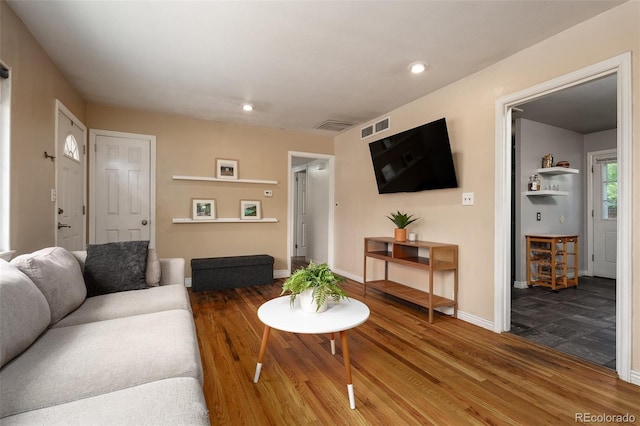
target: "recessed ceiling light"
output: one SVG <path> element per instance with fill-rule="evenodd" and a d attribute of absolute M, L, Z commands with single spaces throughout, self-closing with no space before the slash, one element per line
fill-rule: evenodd
<path fill-rule="evenodd" d="M 427 63 L 418 61 L 420 62 L 415 62 L 409 65 L 409 69 L 411 73 L 418 74 L 423 72 L 428 68 L 428 64 Z"/>
<path fill-rule="evenodd" d="M 242 109 L 247 112 L 253 111 L 254 107 L 252 104 L 249 103 L 246 103 L 242 104 Z"/>

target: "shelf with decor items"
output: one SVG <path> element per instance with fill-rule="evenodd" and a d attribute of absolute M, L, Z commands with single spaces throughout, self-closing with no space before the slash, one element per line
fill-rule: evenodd
<path fill-rule="evenodd" d="M 388 237 L 365 237 L 364 242 L 364 269 L 363 280 L 364 292 L 365 296 L 368 288 L 372 288 L 429 309 L 429 322 L 433 323 L 433 312 L 435 308 L 444 307 L 453 307 L 453 316 L 457 318 L 458 268 L 458 245 L 424 241 L 400 242 Z M 402 265 L 426 271 L 428 272 L 428 291 L 407 286 L 389 279 L 389 263 Z M 453 299 L 434 294 L 433 286 L 434 280 L 434 271 L 452 271 L 454 275 Z M 384 279 L 367 280 L 367 259 L 376 259 L 384 262 Z M 424 252 L 428 252 L 427 257 L 423 256 Z"/>
<path fill-rule="evenodd" d="M 554 166 L 556 167 L 540 168 L 536 170 L 536 174 L 543 176 L 548 176 L 550 179 L 554 176 L 572 174 L 578 174 L 580 170 L 566 167 L 562 167 Z M 541 189 L 537 191 L 527 191 L 523 192 L 524 195 L 529 196 L 568 196 L 569 192 L 556 189 Z M 550 185 L 546 184 L 545 187 L 547 187 Z"/>
<path fill-rule="evenodd" d="M 527 282 L 530 287 L 536 285 L 551 288 L 554 292 L 559 289 L 578 286 L 578 235 L 561 235 L 552 234 L 548 235 L 526 235 L 527 253 Z"/>
<path fill-rule="evenodd" d="M 173 175 L 171 179 L 176 180 L 202 181 L 233 183 L 259 184 L 264 184 L 277 185 L 279 181 L 273 180 L 249 179 L 229 179 L 219 178 L 204 176 L 191 176 L 177 175 Z"/>
<path fill-rule="evenodd" d="M 206 223 L 275 223 L 279 221 L 275 218 L 250 219 L 230 218 L 206 219 L 177 218 L 173 218 L 171 223 L 178 224 L 183 224 Z"/>

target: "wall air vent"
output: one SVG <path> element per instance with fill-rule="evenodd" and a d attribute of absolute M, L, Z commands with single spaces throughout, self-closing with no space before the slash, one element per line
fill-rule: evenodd
<path fill-rule="evenodd" d="M 374 134 L 374 128 L 373 124 L 368 126 L 361 129 L 361 139 L 364 139 Z"/>
<path fill-rule="evenodd" d="M 361 131 L 361 139 L 364 139 L 368 137 L 376 134 L 383 131 L 390 129 L 390 117 L 387 117 L 381 120 L 362 128 Z"/>
<path fill-rule="evenodd" d="M 390 117 L 387 117 L 375 123 L 374 128 L 375 126 L 375 133 L 378 133 L 382 131 L 386 130 L 390 128 Z"/>
<path fill-rule="evenodd" d="M 314 128 L 320 130 L 327 130 L 329 131 L 340 132 L 353 126 L 353 123 L 336 120 L 331 120 L 331 119 L 323 122 L 315 126 Z"/>

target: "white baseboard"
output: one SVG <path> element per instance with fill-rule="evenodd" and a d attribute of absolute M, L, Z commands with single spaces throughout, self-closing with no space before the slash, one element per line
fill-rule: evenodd
<path fill-rule="evenodd" d="M 291 275 L 289 271 L 286 269 L 282 270 L 274 270 L 273 273 L 274 279 L 281 278 L 287 278 Z"/>
<path fill-rule="evenodd" d="M 514 283 L 513 287 L 517 289 L 527 289 L 528 287 L 528 283 L 525 281 L 514 281 Z"/>
<path fill-rule="evenodd" d="M 630 384 L 631 383 L 635 385 L 640 386 L 640 371 L 637 371 L 631 370 Z"/>
<path fill-rule="evenodd" d="M 337 274 L 362 284 L 363 280 L 363 277 L 358 275 L 352 274 L 348 272 L 338 269 L 333 268 L 335 269 L 332 270 Z"/>
<path fill-rule="evenodd" d="M 494 325 L 493 321 L 490 321 L 472 314 L 468 313 L 458 310 L 458 319 L 472 324 L 477 326 L 491 331 L 495 331 L 494 329 Z"/>

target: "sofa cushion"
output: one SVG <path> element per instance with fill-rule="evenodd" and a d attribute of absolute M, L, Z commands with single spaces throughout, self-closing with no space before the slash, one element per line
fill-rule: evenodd
<path fill-rule="evenodd" d="M 51 322 L 55 323 L 78 307 L 85 299 L 87 294 L 82 273 L 78 263 L 73 255 L 63 247 L 51 247 L 36 251 L 32 253 L 19 256 L 10 262 L 27 275 L 44 295 L 49 305 L 51 312 Z"/>
<path fill-rule="evenodd" d="M 159 380 L 175 377 L 194 377 L 202 384 L 202 373 L 198 346 L 191 312 L 184 310 L 168 311 L 73 326 L 49 329 L 30 348 L 0 370 L 0 382 L 3 388 L 12 390 L 0 392 L 0 418 L 108 393 Z"/>
<path fill-rule="evenodd" d="M 23 273 L 14 266 L 0 259 L 0 368 L 23 351 L 36 340 L 39 335 L 48 327 L 51 321 L 51 312 L 46 299 L 33 282 Z"/>
<path fill-rule="evenodd" d="M 88 298 L 80 307 L 57 323 L 53 327 L 63 327 L 93 322 L 164 311 L 175 309 L 183 309 L 191 312 L 190 302 L 186 288 L 182 285 L 167 285 L 169 286 L 153 287 L 145 290 L 113 293 Z"/>
<path fill-rule="evenodd" d="M 130 290 L 137 290 L 146 288 L 146 262 L 148 250 L 148 241 L 126 241 L 101 244 L 91 244 L 87 246 L 87 255 L 84 268 L 84 275 L 87 291 L 87 297 L 93 297 L 98 295 Z"/>
<path fill-rule="evenodd" d="M 161 380 L 92 397 L 20 414 L 2 419 L 2 426 L 23 425 L 81 425 L 104 426 L 129 425 L 171 425 L 209 425 L 207 408 L 199 381 L 192 377 Z"/>

